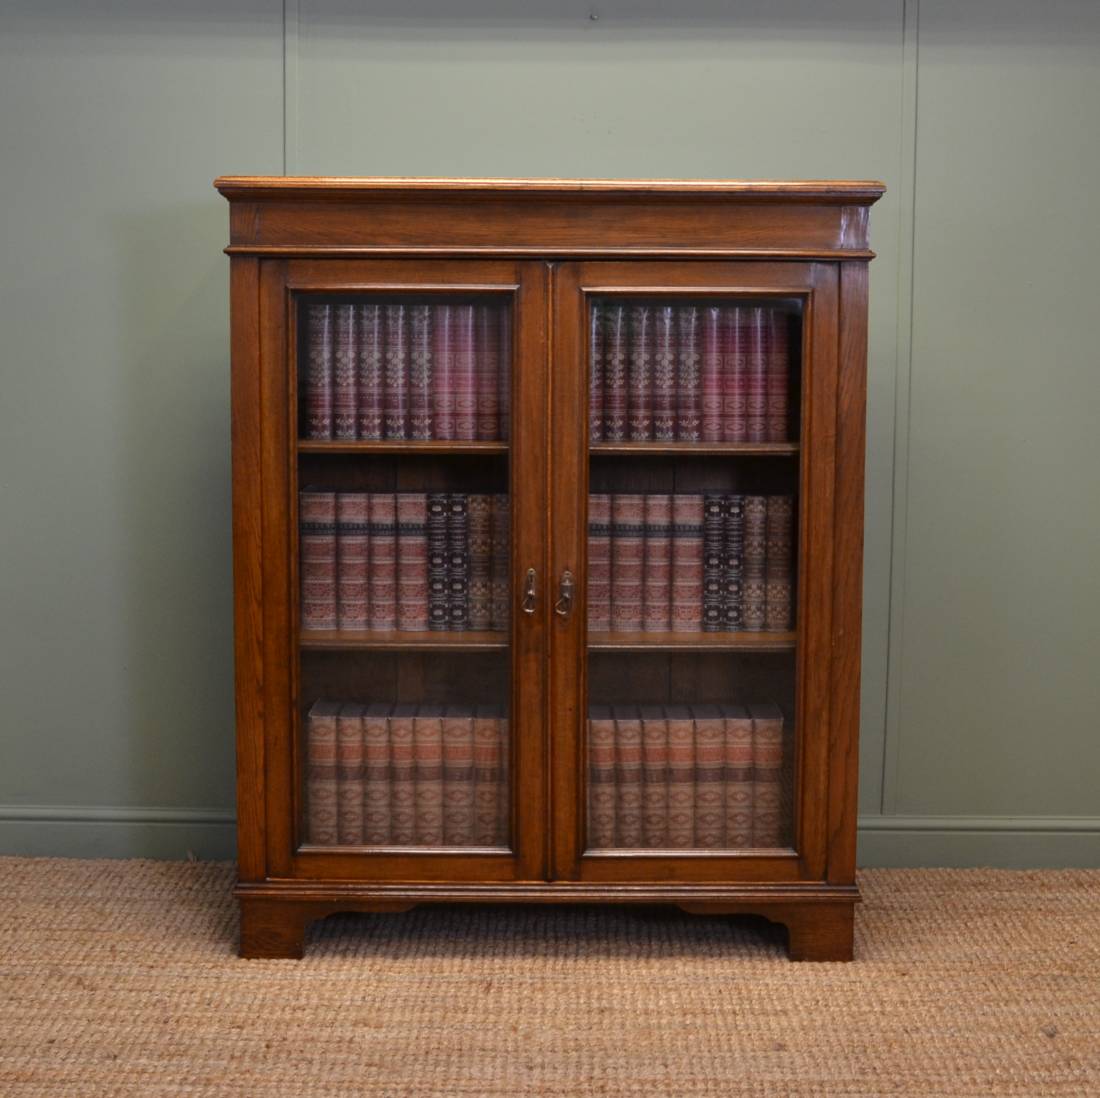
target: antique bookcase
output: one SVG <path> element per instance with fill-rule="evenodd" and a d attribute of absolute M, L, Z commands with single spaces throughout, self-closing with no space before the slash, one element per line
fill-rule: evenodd
<path fill-rule="evenodd" d="M 214 185 L 230 202 L 233 479 L 240 954 L 253 957 L 300 957 L 307 923 L 335 912 L 400 911 L 428 901 L 669 903 L 699 914 L 751 913 L 787 925 L 792 960 L 852 957 L 855 862 L 869 206 L 884 192 L 879 182 L 578 181 L 221 177 Z"/>

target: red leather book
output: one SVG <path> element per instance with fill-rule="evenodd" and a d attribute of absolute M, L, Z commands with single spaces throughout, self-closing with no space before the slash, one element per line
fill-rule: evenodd
<path fill-rule="evenodd" d="M 369 596 L 370 600 L 369 627 L 371 631 L 391 631 L 397 628 L 396 510 L 394 495 L 390 493 L 371 493 L 369 499 L 369 528 L 370 550 Z"/>
<path fill-rule="evenodd" d="M 695 724 L 695 847 L 703 849 L 718 849 L 724 845 L 725 829 L 724 769 L 725 761 L 725 725 L 721 711 L 715 705 L 697 705 L 692 707 Z"/>
<path fill-rule="evenodd" d="M 766 561 L 766 521 L 767 497 L 760 495 L 745 495 L 744 500 L 744 535 L 742 593 L 742 628 L 747 631 L 760 631 L 765 629 L 766 619 L 765 573 Z"/>
<path fill-rule="evenodd" d="M 792 599 L 793 581 L 793 524 L 794 514 L 793 497 L 789 495 L 767 496 L 765 524 L 765 629 L 769 631 L 786 631 L 793 627 Z"/>
<path fill-rule="evenodd" d="M 673 632 L 698 632 L 702 630 L 703 606 L 703 496 L 698 494 L 675 494 L 672 499 L 673 519 L 672 562 L 671 628 Z"/>
<path fill-rule="evenodd" d="M 643 580 L 644 564 L 644 495 L 635 493 L 614 493 L 611 498 L 612 530 L 611 544 L 612 560 L 611 580 L 612 584 L 612 629 L 617 632 L 642 631 L 644 615 Z"/>
<path fill-rule="evenodd" d="M 694 723 L 689 706 L 667 706 L 665 712 L 668 740 L 668 846 L 673 849 L 690 849 L 694 843 L 695 821 L 695 742 Z"/>
<path fill-rule="evenodd" d="M 612 572 L 611 549 L 611 496 L 606 493 L 594 493 L 589 496 L 588 515 L 588 582 L 587 589 L 588 627 L 591 632 L 608 632 L 612 629 L 611 610 L 611 578 Z"/>
<path fill-rule="evenodd" d="M 723 387 L 722 439 L 727 442 L 744 442 L 747 438 L 747 376 L 749 341 L 748 308 L 741 306 L 722 307 L 720 324 L 721 328 Z"/>
<path fill-rule="evenodd" d="M 416 763 L 414 749 L 414 719 L 417 709 L 416 705 L 400 704 L 393 708 L 389 721 L 390 742 L 391 812 L 390 842 L 396 845 L 413 845 L 416 841 Z"/>
<path fill-rule="evenodd" d="M 588 371 L 588 404 L 589 442 L 601 442 L 604 437 L 604 343 L 602 306 L 598 301 L 591 305 L 589 314 Z"/>
<path fill-rule="evenodd" d="M 672 565 L 672 495 L 662 493 L 650 493 L 644 496 L 644 521 L 645 529 L 643 585 L 643 630 L 647 632 L 666 632 L 671 629 Z"/>
<path fill-rule="evenodd" d="M 642 846 L 650 849 L 667 847 L 668 843 L 669 810 L 668 805 L 668 743 L 667 720 L 661 706 L 642 706 L 640 710 L 642 735 L 642 767 L 643 783 L 642 806 Z"/>
<path fill-rule="evenodd" d="M 364 759 L 363 716 L 366 709 L 361 705 L 346 702 L 340 708 L 337 720 L 338 835 L 340 845 L 361 845 L 364 840 Z"/>
<path fill-rule="evenodd" d="M 472 493 L 467 497 L 469 561 L 469 629 L 476 631 L 490 630 L 492 626 L 491 583 L 492 541 L 491 531 L 492 495 Z"/>
<path fill-rule="evenodd" d="M 642 847 L 642 740 L 640 715 L 637 706 L 615 706 L 613 710 L 616 734 L 616 754 L 615 758 L 617 797 L 617 816 L 618 846 L 626 848 Z"/>
<path fill-rule="evenodd" d="M 474 343 L 476 363 L 477 438 L 488 442 L 500 439 L 500 384 L 501 362 L 500 348 L 501 309 L 498 305 L 481 304 L 476 307 Z"/>
<path fill-rule="evenodd" d="M 723 441 L 723 406 L 724 396 L 723 373 L 723 329 L 722 322 L 723 310 L 717 306 L 707 306 L 701 310 L 701 439 L 705 442 Z"/>
<path fill-rule="evenodd" d="M 413 719 L 413 740 L 415 791 L 415 841 L 416 845 L 441 846 L 444 840 L 443 819 L 443 719 L 440 706 L 420 705 Z"/>
<path fill-rule="evenodd" d="M 490 600 L 491 626 L 493 630 L 506 631 L 510 626 L 511 604 L 510 504 L 509 495 L 502 493 L 492 495 L 491 508 L 491 521 Z"/>
<path fill-rule="evenodd" d="M 307 488 L 299 496 L 300 575 L 301 581 L 301 627 L 303 631 L 332 630 L 338 627 L 337 604 L 336 517 L 336 493 L 312 490 Z"/>
<path fill-rule="evenodd" d="M 499 413 L 500 421 L 499 440 L 504 441 L 509 440 L 511 419 L 511 382 L 513 365 L 512 346 L 512 308 L 501 309 L 499 322 L 500 342 L 500 358 Z"/>
<path fill-rule="evenodd" d="M 631 441 L 647 441 L 653 439 L 653 368 L 655 327 L 652 306 L 641 304 L 630 307 L 629 353 L 627 375 L 628 434 Z"/>
<path fill-rule="evenodd" d="M 384 420 L 385 438 L 390 439 L 407 439 L 409 435 L 409 345 L 407 311 L 406 306 L 402 304 L 385 305 L 384 319 L 385 329 Z"/>
<path fill-rule="evenodd" d="M 338 628 L 343 631 L 359 632 L 369 629 L 369 501 L 367 492 L 339 492 L 336 497 L 337 610 Z"/>
<path fill-rule="evenodd" d="M 302 420 L 305 439 L 331 439 L 333 432 L 334 402 L 334 339 L 332 305 L 314 304 L 306 308 L 306 356 L 300 388 L 304 414 Z"/>
<path fill-rule="evenodd" d="M 409 437 L 414 440 L 429 440 L 433 438 L 432 424 L 433 344 L 431 325 L 432 307 L 426 304 L 418 304 L 409 306 Z"/>
<path fill-rule="evenodd" d="M 387 845 L 391 840 L 391 810 L 390 801 L 391 789 L 389 721 L 391 706 L 387 703 L 374 703 L 369 706 L 363 718 L 364 732 L 364 841 L 366 845 Z"/>
<path fill-rule="evenodd" d="M 455 398 L 455 438 L 459 440 L 474 440 L 478 438 L 477 423 L 477 385 L 474 343 L 475 323 L 475 306 L 471 304 L 453 305 L 452 316 L 452 344 L 454 352 L 453 379 Z"/>
<path fill-rule="evenodd" d="M 790 429 L 788 425 L 790 370 L 788 329 L 788 315 L 780 310 L 769 310 L 766 334 L 766 440 L 770 442 L 788 441 Z"/>
<path fill-rule="evenodd" d="M 615 723 L 610 707 L 594 706 L 590 709 L 588 725 L 588 794 L 587 847 L 591 849 L 608 849 L 616 846 L 617 793 L 615 763 Z"/>
<path fill-rule="evenodd" d="M 333 363 L 333 437 L 337 439 L 355 439 L 357 435 L 357 357 L 356 306 L 349 304 L 333 306 L 334 316 Z"/>
<path fill-rule="evenodd" d="M 697 442 L 702 440 L 703 399 L 702 374 L 701 310 L 696 306 L 684 305 L 677 309 L 675 393 L 676 438 L 680 441 Z"/>
<path fill-rule="evenodd" d="M 770 848 L 782 845 L 783 827 L 780 811 L 780 792 L 783 757 L 783 718 L 780 710 L 774 704 L 750 705 L 749 710 L 753 725 L 753 846 L 757 848 Z"/>
<path fill-rule="evenodd" d="M 474 765 L 474 711 L 467 707 L 451 705 L 444 710 L 442 721 L 443 763 L 443 841 L 446 846 L 465 847 L 474 845 L 475 820 L 474 815 L 475 772 Z"/>
<path fill-rule="evenodd" d="M 312 705 L 307 716 L 307 842 L 313 845 L 336 845 L 338 841 L 337 717 L 340 710 L 340 703 L 320 699 Z"/>
<path fill-rule="evenodd" d="M 438 440 L 451 440 L 455 439 L 455 398 L 454 373 L 453 320 L 452 306 L 445 304 L 433 305 L 432 334 L 432 374 L 431 391 L 432 437 Z"/>
<path fill-rule="evenodd" d="M 383 306 L 376 304 L 365 304 L 357 307 L 357 437 L 366 440 L 381 440 L 384 436 L 383 406 L 384 344 Z"/>
<path fill-rule="evenodd" d="M 725 835 L 725 846 L 736 849 L 751 847 L 753 843 L 753 721 L 743 706 L 731 705 L 722 707 L 724 727 Z"/>
<path fill-rule="evenodd" d="M 602 306 L 604 315 L 603 367 L 604 385 L 604 437 L 606 441 L 623 441 L 627 439 L 628 409 L 628 372 L 629 330 L 626 307 L 620 304 L 608 303 Z"/>
<path fill-rule="evenodd" d="M 493 707 L 477 706 L 473 724 L 473 743 L 475 776 L 474 795 L 474 845 L 482 847 L 501 846 L 505 840 L 501 823 L 502 749 L 500 716 Z"/>
<path fill-rule="evenodd" d="M 397 626 L 399 630 L 413 632 L 426 631 L 429 625 L 428 616 L 428 546 L 427 541 L 428 498 L 425 492 L 397 493 L 396 498 L 397 543 Z"/>
<path fill-rule="evenodd" d="M 762 442 L 767 440 L 767 375 L 770 309 L 759 306 L 754 306 L 743 310 L 747 321 L 748 349 L 745 374 L 746 410 L 745 440 L 751 442 Z"/>
<path fill-rule="evenodd" d="M 677 437 L 677 349 L 676 310 L 670 304 L 652 308 L 654 331 L 653 375 L 652 391 L 653 398 L 653 431 L 652 438 L 656 441 L 675 441 Z"/>

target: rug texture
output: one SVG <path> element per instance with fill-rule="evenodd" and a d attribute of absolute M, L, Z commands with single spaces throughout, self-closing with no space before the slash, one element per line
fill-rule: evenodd
<path fill-rule="evenodd" d="M 663 910 L 450 907 L 383 916 L 339 916 L 314 926 L 303 961 L 241 961 L 235 955 L 236 920 L 231 867 L 223 864 L 0 858 L 0 1096 L 257 1096 L 277 1098 L 348 1095 L 485 1096 L 969 1095 L 1100 1096 L 1100 871 L 867 871 L 860 877 L 866 901 L 857 912 L 857 961 L 847 965 L 789 964 L 781 930 L 762 921 L 693 916 Z"/>

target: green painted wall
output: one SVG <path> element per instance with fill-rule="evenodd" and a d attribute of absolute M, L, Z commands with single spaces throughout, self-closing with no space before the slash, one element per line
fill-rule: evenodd
<path fill-rule="evenodd" d="M 1089 3 L 809 0 L 557 3 L 319 0 L 80 4 L 0 1 L 0 314 L 4 402 L 0 402 L 0 668 L 6 705 L 0 723 L 0 850 L 47 853 L 226 854 L 231 846 L 232 787 L 225 204 L 209 187 L 220 172 L 395 174 L 883 178 L 890 193 L 873 211 L 864 666 L 861 859 L 867 864 L 1100 864 L 1100 678 L 1090 673 L 1100 617 L 1100 585 L 1090 569 L 1100 538 L 1095 472 L 1100 454 L 1089 413 L 1100 404 L 1100 378 L 1086 295 L 1100 227 L 1088 204 L 1100 154 L 1088 136 L 1100 97 L 1100 7 Z"/>

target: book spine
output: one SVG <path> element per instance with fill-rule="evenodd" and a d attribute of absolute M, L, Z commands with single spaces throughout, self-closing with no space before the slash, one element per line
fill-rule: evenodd
<path fill-rule="evenodd" d="M 501 310 L 498 305 L 478 305 L 476 311 L 474 344 L 476 356 L 477 422 L 477 439 L 487 441 L 499 440 L 500 435 L 500 344 Z"/>
<path fill-rule="evenodd" d="M 689 849 L 694 842 L 695 820 L 694 781 L 695 757 L 694 722 L 687 707 L 666 707 L 668 742 L 668 847 L 675 849 Z"/>
<path fill-rule="evenodd" d="M 388 704 L 375 703 L 369 707 L 364 717 L 364 843 L 368 845 L 385 845 L 390 842 L 391 818 L 390 796 L 391 790 L 389 721 L 391 708 Z"/>
<path fill-rule="evenodd" d="M 432 358 L 431 407 L 433 431 L 433 437 L 438 440 L 455 440 L 455 402 L 453 330 L 453 307 L 446 304 L 433 306 L 432 337 Z"/>
<path fill-rule="evenodd" d="M 594 849 L 608 849 L 616 846 L 617 789 L 616 784 L 615 749 L 616 742 L 615 723 L 609 707 L 591 707 L 588 724 L 588 800 L 587 847 Z"/>
<path fill-rule="evenodd" d="M 468 497 L 461 493 L 451 493 L 449 497 L 447 519 L 448 585 L 448 628 L 453 631 L 466 631 L 469 627 L 469 561 L 468 538 Z"/>
<path fill-rule="evenodd" d="M 432 631 L 444 631 L 448 629 L 449 615 L 449 579 L 447 525 L 449 498 L 446 493 L 428 493 L 427 499 L 426 546 L 428 563 L 427 572 L 428 594 L 428 628 Z"/>
<path fill-rule="evenodd" d="M 719 632 L 725 628 L 723 608 L 724 562 L 723 496 L 705 493 L 703 500 L 703 603 L 702 629 L 706 632 Z"/>
<path fill-rule="evenodd" d="M 409 437 L 414 440 L 429 440 L 433 439 L 432 424 L 433 341 L 431 327 L 432 307 L 424 304 L 409 307 Z"/>
<path fill-rule="evenodd" d="M 355 704 L 346 704 L 341 707 L 337 720 L 338 832 L 338 842 L 342 845 L 361 845 L 364 840 L 364 762 L 363 707 Z"/>
<path fill-rule="evenodd" d="M 753 847 L 768 848 L 781 845 L 782 823 L 780 812 L 780 789 L 783 758 L 783 720 L 780 710 L 775 705 L 756 705 L 749 708 L 753 730 Z"/>
<path fill-rule="evenodd" d="M 436 707 L 420 706 L 413 720 L 413 738 L 415 789 L 415 840 L 416 845 L 441 846 L 444 840 L 443 821 L 443 746 L 442 731 L 443 719 Z"/>
<path fill-rule="evenodd" d="M 669 811 L 668 804 L 668 744 L 667 721 L 660 707 L 645 707 L 641 710 L 643 795 L 642 814 L 642 845 L 650 849 L 667 847 Z"/>
<path fill-rule="evenodd" d="M 307 717 L 307 805 L 308 842 L 315 845 L 335 845 L 338 841 L 337 729 L 336 723 L 339 706 L 331 702 L 317 701 L 311 708 Z"/>
<path fill-rule="evenodd" d="M 332 305 L 309 305 L 307 312 L 307 356 L 304 392 L 304 417 L 305 437 L 309 439 L 330 439 L 333 433 L 334 405 L 334 342 Z"/>
<path fill-rule="evenodd" d="M 588 629 L 593 632 L 607 632 L 611 630 L 611 577 L 612 573 L 611 550 L 611 496 L 606 493 L 594 493 L 589 496 L 588 515 L 588 582 L 587 587 Z"/>
<path fill-rule="evenodd" d="M 644 496 L 643 632 L 668 632 L 671 626 L 672 523 L 672 496 L 664 493 L 651 493 Z"/>
<path fill-rule="evenodd" d="M 703 496 L 696 494 L 677 494 L 673 496 L 672 589 L 671 624 L 673 632 L 697 632 L 702 630 L 703 606 Z"/>
<path fill-rule="evenodd" d="M 512 342 L 512 308 L 501 308 L 499 318 L 500 350 L 499 415 L 500 421 L 499 438 L 502 442 L 509 440 L 511 419 L 511 383 L 513 367 Z"/>
<path fill-rule="evenodd" d="M 395 706 L 389 719 L 391 792 L 390 841 L 396 845 L 413 845 L 416 841 L 416 763 L 414 751 L 414 726 L 415 706 L 402 704 Z"/>
<path fill-rule="evenodd" d="M 602 304 L 597 302 L 592 304 L 589 315 L 588 370 L 588 437 L 590 442 L 601 442 L 604 437 L 604 317 Z"/>
<path fill-rule="evenodd" d="M 453 329 L 452 338 L 454 354 L 453 378 L 455 398 L 455 440 L 477 440 L 477 387 L 474 343 L 475 325 L 475 305 L 453 305 Z"/>
<path fill-rule="evenodd" d="M 334 315 L 333 358 L 333 437 L 337 439 L 356 439 L 357 432 L 356 307 L 352 305 L 333 306 Z"/>
<path fill-rule="evenodd" d="M 616 493 L 611 496 L 612 530 L 611 544 L 612 560 L 612 630 L 618 632 L 641 631 L 643 627 L 644 609 L 643 584 L 644 558 L 644 517 L 645 495 L 632 493 Z"/>
<path fill-rule="evenodd" d="M 767 398 L 768 328 L 771 310 L 758 306 L 744 309 L 747 331 L 748 352 L 746 358 L 746 416 L 745 439 L 750 442 L 762 442 L 767 440 Z"/>
<path fill-rule="evenodd" d="M 725 827 L 724 776 L 724 721 L 719 709 L 711 704 L 694 707 L 696 748 L 695 755 L 695 847 L 702 849 L 717 849 L 723 847 Z"/>
<path fill-rule="evenodd" d="M 642 748 L 641 721 L 636 707 L 624 706 L 613 709 L 616 740 L 615 764 L 616 770 L 618 838 L 620 847 L 633 848 L 642 846 Z"/>
<path fill-rule="evenodd" d="M 653 309 L 647 305 L 637 305 L 630 308 L 629 355 L 627 377 L 628 433 L 631 441 L 647 441 L 653 439 L 653 378 L 654 330 Z"/>
<path fill-rule="evenodd" d="M 418 632 L 428 630 L 429 599 L 427 528 L 428 512 L 427 494 L 423 493 L 397 493 L 396 498 L 397 542 L 397 628 L 403 631 Z"/>
<path fill-rule="evenodd" d="M 744 500 L 744 518 L 742 600 L 742 628 L 747 631 L 760 631 L 765 628 L 766 618 L 766 516 L 767 498 L 760 495 L 745 495 Z"/>
<path fill-rule="evenodd" d="M 491 629 L 506 632 L 510 625 L 511 601 L 510 507 L 508 494 L 499 493 L 492 496 L 491 511 L 491 575 L 490 579 Z"/>
<path fill-rule="evenodd" d="M 368 494 L 359 492 L 341 492 L 336 495 L 337 606 L 338 628 L 343 631 L 358 632 L 367 630 L 369 626 L 369 512 Z"/>
<path fill-rule="evenodd" d="M 705 442 L 723 441 L 723 382 L 722 309 L 717 306 L 707 306 L 701 310 L 702 329 L 700 342 L 701 346 L 701 439 Z"/>
<path fill-rule="evenodd" d="M 786 631 L 793 627 L 792 601 L 793 529 L 793 497 L 786 495 L 767 496 L 765 524 L 765 629 L 769 631 Z"/>
<path fill-rule="evenodd" d="M 657 441 L 674 441 L 677 437 L 677 346 L 676 309 L 672 306 L 660 306 L 652 309 L 654 328 L 653 381 L 653 438 Z"/>
<path fill-rule="evenodd" d="M 468 498 L 469 584 L 469 629 L 476 631 L 490 630 L 492 626 L 491 589 L 492 547 L 491 522 L 492 510 L 492 497 L 487 494 L 470 494 Z"/>
<path fill-rule="evenodd" d="M 603 307 L 603 322 L 604 436 L 606 441 L 623 441 L 627 439 L 628 339 L 627 309 L 624 305 L 608 304 Z"/>
<path fill-rule="evenodd" d="M 443 763 L 443 841 L 446 846 L 467 847 L 474 844 L 474 803 L 475 781 L 474 756 L 474 716 L 472 710 L 451 706 L 446 709 L 442 719 Z"/>
<path fill-rule="evenodd" d="M 497 846 L 502 844 L 500 809 L 502 773 L 501 744 L 501 721 L 492 708 L 480 706 L 476 710 L 473 725 L 473 743 L 475 778 L 474 791 L 474 824 L 473 843 L 477 846 Z"/>
<path fill-rule="evenodd" d="M 766 440 L 770 442 L 788 441 L 789 389 L 790 377 L 788 323 L 787 314 L 775 308 L 768 313 L 766 348 Z"/>
<path fill-rule="evenodd" d="M 390 439 L 407 439 L 409 435 L 409 348 L 406 306 L 398 303 L 385 306 L 385 357 L 384 420 L 385 438 Z"/>
<path fill-rule="evenodd" d="M 738 493 L 725 496 L 723 503 L 723 579 L 722 608 L 724 627 L 727 631 L 739 631 L 742 627 L 743 559 L 744 545 L 744 497 Z"/>
<path fill-rule="evenodd" d="M 332 630 L 337 628 L 336 493 L 308 490 L 301 491 L 299 499 L 300 570 L 301 580 L 301 627 L 303 631 Z"/>
<path fill-rule="evenodd" d="M 501 750 L 501 779 L 499 785 L 499 796 L 497 814 L 499 834 L 503 845 L 509 845 L 511 840 L 512 818 L 512 787 L 510 722 L 508 716 L 498 711 L 498 722 Z"/>
<path fill-rule="evenodd" d="M 752 310 L 739 306 L 723 307 L 721 322 L 723 353 L 722 357 L 723 379 L 723 440 L 727 442 L 744 442 L 747 438 L 747 373 L 749 342 L 748 315 Z"/>
<path fill-rule="evenodd" d="M 357 438 L 368 440 L 381 440 L 384 436 L 383 402 L 384 346 L 383 306 L 375 304 L 358 305 L 357 325 Z"/>
<path fill-rule="evenodd" d="M 370 572 L 369 577 L 369 628 L 373 631 L 393 631 L 397 626 L 396 517 L 395 496 L 390 493 L 371 493 L 369 497 Z"/>
<path fill-rule="evenodd" d="M 682 306 L 677 310 L 676 377 L 676 438 L 681 441 L 698 442 L 702 440 L 703 398 L 701 364 L 702 358 L 701 349 L 700 310 L 697 306 Z"/>
<path fill-rule="evenodd" d="M 753 738 L 752 721 L 745 709 L 739 706 L 722 706 L 724 732 L 725 834 L 725 846 L 736 849 L 750 847 L 753 842 Z"/>

